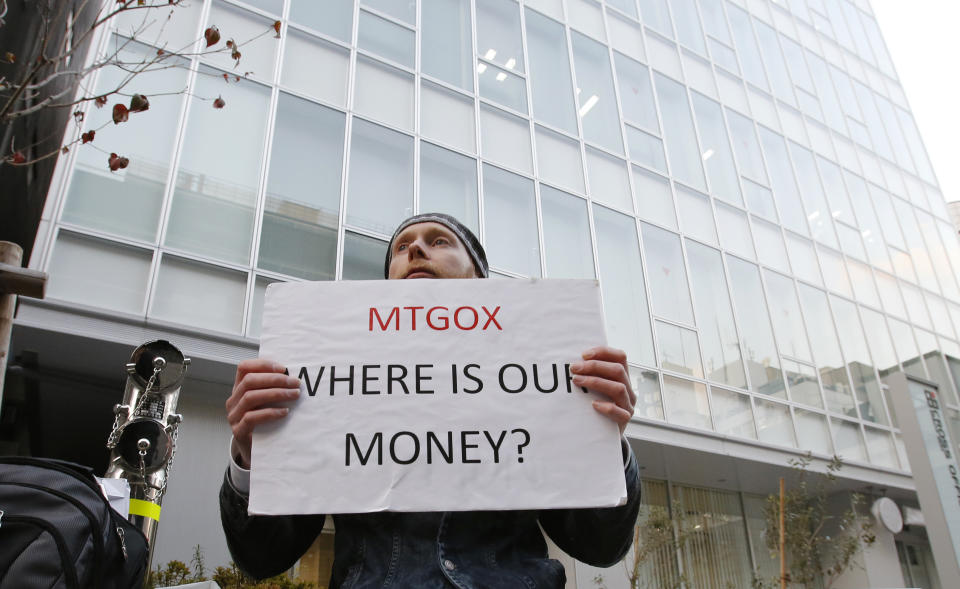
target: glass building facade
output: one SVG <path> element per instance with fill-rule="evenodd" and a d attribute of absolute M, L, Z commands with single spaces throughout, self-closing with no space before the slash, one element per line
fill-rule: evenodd
<path fill-rule="evenodd" d="M 413 213 L 439 211 L 456 215 L 482 237 L 496 277 L 597 278 L 601 285 L 609 342 L 627 351 L 638 401 L 636 421 L 695 434 L 745 440 L 759 447 L 842 458 L 869 471 L 910 473 L 884 377 L 898 370 L 939 383 L 955 433 L 960 433 L 960 245 L 904 93 L 867 0 L 235 0 L 196 0 L 176 10 L 171 24 L 124 18 L 102 45 L 133 61 L 157 51 L 149 42 L 162 37 L 167 48 L 190 47 L 212 23 L 227 37 L 248 40 L 238 66 L 225 54 L 184 59 L 183 66 L 137 77 L 135 91 L 151 96 L 151 111 L 97 132 L 97 143 L 131 158 L 129 168 L 110 174 L 104 153 L 83 146 L 62 159 L 31 265 L 50 272 L 48 299 L 61 308 L 114 321 L 176 328 L 202 340 L 255 347 L 265 288 L 275 281 L 381 279 L 386 242 L 398 222 Z M 736 508 L 744 528 L 744 500 L 694 499 L 724 513 Z M 93 85 L 114 88 L 124 72 L 105 69 Z M 90 108 L 87 125 L 98 126 L 110 113 Z M 217 95 L 227 102 L 221 111 L 211 107 Z"/>

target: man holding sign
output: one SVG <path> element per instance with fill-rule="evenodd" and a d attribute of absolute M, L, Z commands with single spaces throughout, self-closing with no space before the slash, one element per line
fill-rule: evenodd
<path fill-rule="evenodd" d="M 640 498 L 639 468 L 623 432 L 632 415 L 635 400 L 623 351 L 601 346 L 583 352 L 581 361 L 558 364 L 556 342 L 523 339 L 538 326 L 537 305 L 487 302 L 483 297 L 504 290 L 495 283 L 452 281 L 440 289 L 460 302 L 433 306 L 396 303 L 404 297 L 423 297 L 427 283 L 377 284 L 331 286 L 349 291 L 351 310 L 310 323 L 299 317 L 285 326 L 283 309 L 310 300 L 310 284 L 285 285 L 267 298 L 260 359 L 241 362 L 226 409 L 233 434 L 230 465 L 220 495 L 221 516 L 231 553 L 239 566 L 254 577 L 269 577 L 290 568 L 321 533 L 326 513 L 335 513 L 336 541 L 331 587 L 564 587 L 563 565 L 549 558 L 540 527 L 569 555 L 594 566 L 609 566 L 621 559 L 631 544 Z M 384 275 L 389 278 L 488 278 L 488 264 L 482 246 L 468 228 L 445 214 L 416 215 L 400 225 L 389 244 Z M 543 281 L 531 285 L 554 299 L 581 300 L 596 283 Z M 602 326 L 594 315 L 571 312 L 559 320 L 575 335 L 602 342 Z M 527 352 L 532 361 L 491 361 L 507 342 Z M 404 424 L 413 402 L 428 416 L 426 430 Z M 323 346 L 323 366 L 295 354 Z M 327 340 L 310 340 L 320 331 L 324 338 L 354 343 L 343 355 Z M 573 461 L 580 446 L 604 450 L 585 461 Z M 397 431 L 386 431 L 390 415 L 404 415 Z M 472 363 L 453 355 L 467 351 L 483 359 Z M 569 457 L 563 462 L 548 462 L 550 451 Z M 290 361 L 275 363 L 270 352 Z M 251 483 L 250 462 L 257 464 Z M 532 348 L 550 349 L 538 356 Z M 554 409 L 537 411 L 546 402 Z M 325 419 L 326 410 L 340 419 Z"/>

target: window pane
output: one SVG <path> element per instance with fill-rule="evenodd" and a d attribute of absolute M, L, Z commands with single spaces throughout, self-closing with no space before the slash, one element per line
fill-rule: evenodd
<path fill-rule="evenodd" d="M 415 33 L 412 31 L 369 13 L 361 10 L 359 14 L 358 39 L 357 43 L 360 48 L 393 61 L 410 68 L 414 68 L 415 52 Z"/>
<path fill-rule="evenodd" d="M 822 248 L 818 248 L 820 256 L 821 265 L 827 288 L 845 295 L 849 297 L 853 296 L 852 288 L 847 275 L 846 267 L 842 258 L 838 253 Z"/>
<path fill-rule="evenodd" d="M 663 399 L 665 407 L 666 418 L 668 422 L 701 429 L 712 430 L 709 405 L 705 385 L 665 375 L 663 375 Z"/>
<path fill-rule="evenodd" d="M 766 65 L 766 70 L 770 78 L 774 95 L 781 100 L 796 107 L 796 103 L 793 93 L 793 84 L 788 73 L 778 42 L 778 36 L 773 28 L 761 22 L 757 21 L 755 25 L 756 34 L 761 48 L 761 55 Z"/>
<path fill-rule="evenodd" d="M 777 203 L 781 220 L 784 226 L 804 235 L 809 235 L 807 227 L 806 218 L 801 204 L 800 197 L 793 174 L 783 137 L 771 132 L 764 127 L 760 127 L 760 138 L 769 168 L 772 187 Z"/>
<path fill-rule="evenodd" d="M 344 144 L 344 114 L 340 112 L 280 92 L 277 112 L 259 248 L 258 267 L 311 280 L 333 279 L 335 274 Z"/>
<path fill-rule="evenodd" d="M 262 315 L 266 289 L 271 283 L 282 282 L 270 278 L 262 277 L 257 277 L 254 285 L 253 296 L 253 300 L 249 308 L 249 313 L 246 331 L 248 337 L 260 338 L 262 325 Z"/>
<path fill-rule="evenodd" d="M 684 580 L 689 579 L 683 586 L 702 588 L 713 587 L 750 587 L 751 569 L 749 559 L 748 540 L 738 493 L 679 486 L 675 484 L 673 496 L 679 497 L 680 509 L 689 522 L 697 521 L 701 528 L 694 527 L 687 541 L 682 543 L 681 553 L 684 565 Z"/>
<path fill-rule="evenodd" d="M 852 393 L 846 373 L 836 333 L 828 305 L 825 292 L 800 283 L 799 288 L 800 298 L 813 347 L 816 353 L 815 360 L 820 373 L 828 410 L 856 417 Z"/>
<path fill-rule="evenodd" d="M 912 328 L 907 324 L 890 318 L 889 323 L 896 352 L 906 374 L 922 378 L 927 378 L 920 356 L 920 352 L 914 337 Z"/>
<path fill-rule="evenodd" d="M 822 408 L 823 404 L 817 379 L 816 370 L 812 367 L 785 359 L 783 365 L 790 391 L 790 398 L 795 402 Z"/>
<path fill-rule="evenodd" d="M 692 330 L 659 321 L 655 322 L 658 347 L 660 354 L 660 364 L 663 369 L 686 374 L 698 378 L 703 378 L 703 371 L 696 332 Z"/>
<path fill-rule="evenodd" d="M 774 224 L 768 223 L 754 217 L 753 221 L 754 235 L 761 263 L 783 272 L 790 273 L 787 255 L 780 228 Z"/>
<path fill-rule="evenodd" d="M 584 139 L 595 143 L 612 151 L 620 154 L 624 152 L 614 90 L 613 80 L 607 48 L 603 45 L 576 32 L 571 32 L 574 61 L 579 88 L 578 101 L 578 112 L 581 118 Z M 557 67 L 554 60 L 552 67 Z"/>
<path fill-rule="evenodd" d="M 573 85 L 571 80 L 566 39 L 563 26 L 529 9 L 525 13 L 528 49 L 530 64 L 530 79 L 534 118 L 573 134 L 577 133 L 573 95 Z"/>
<path fill-rule="evenodd" d="M 727 25 L 723 9 L 723 3 L 712 0 L 699 0 L 700 10 L 704 20 L 703 23 L 705 29 L 708 34 L 727 44 L 732 44 L 732 40 L 728 31 Z"/>
<path fill-rule="evenodd" d="M 634 219 L 599 206 L 593 206 L 596 239 L 606 327 L 610 345 L 624 349 L 632 362 L 654 365 L 655 361 L 640 252 Z"/>
<path fill-rule="evenodd" d="M 326 0 L 322 2 L 317 2 L 306 0 L 295 0 L 290 2 L 290 21 L 308 26 L 319 32 L 329 35 L 349 44 L 351 40 L 354 0 Z"/>
<path fill-rule="evenodd" d="M 480 117 L 482 154 L 485 159 L 531 174 L 532 170 L 532 164 L 531 145 L 529 127 L 527 121 L 493 108 L 481 104 Z"/>
<path fill-rule="evenodd" d="M 677 195 L 680 213 L 683 226 L 683 233 L 689 236 L 712 245 L 718 245 L 715 225 L 709 197 L 708 197 L 677 185 Z"/>
<path fill-rule="evenodd" d="M 641 218 L 666 226 L 675 230 L 678 228 L 671 190 L 669 181 L 663 177 L 632 165 L 636 205 Z"/>
<path fill-rule="evenodd" d="M 751 389 L 770 396 L 786 399 L 784 384 L 766 303 L 763 293 L 758 267 L 731 256 L 727 256 L 727 260 L 737 319 L 743 341 L 743 349 L 750 378 Z"/>
<path fill-rule="evenodd" d="M 416 3 L 411 1 L 381 0 L 362 0 L 361 3 L 411 25 L 415 25 L 416 15 Z"/>
<path fill-rule="evenodd" d="M 722 110 L 719 104 L 694 91 L 692 97 L 694 111 L 703 144 L 703 151 L 701 158 L 704 162 L 712 193 L 721 199 L 743 207 L 743 201 L 738 183 L 737 173 L 723 120 Z"/>
<path fill-rule="evenodd" d="M 933 325 L 923 301 L 921 291 L 915 287 L 901 282 L 901 289 L 910 320 L 915 324 L 928 329 L 932 329 Z"/>
<path fill-rule="evenodd" d="M 470 153 L 476 153 L 474 110 L 474 103 L 472 99 L 425 81 L 421 81 L 421 132 L 424 137 L 436 140 Z"/>
<path fill-rule="evenodd" d="M 848 259 L 847 264 L 856 298 L 859 302 L 876 307 L 880 307 L 880 299 L 873 281 L 869 267 L 853 260 Z"/>
<path fill-rule="evenodd" d="M 863 329 L 859 320 L 856 307 L 853 303 L 837 297 L 831 297 L 842 349 L 849 369 L 859 406 L 862 419 L 887 425 L 888 421 L 872 360 L 867 347 Z"/>
<path fill-rule="evenodd" d="M 628 211 L 632 210 L 629 182 L 626 162 L 595 149 L 588 147 L 585 152 L 591 197 L 595 201 Z"/>
<path fill-rule="evenodd" d="M 673 34 L 670 16 L 665 0 L 639 0 L 641 19 L 646 25 L 667 36 L 672 38 Z"/>
<path fill-rule="evenodd" d="M 345 231 L 342 276 L 343 280 L 384 280 L 384 262 L 387 251 L 387 242 L 354 233 Z"/>
<path fill-rule="evenodd" d="M 764 277 L 766 281 L 773 325 L 777 340 L 782 354 L 807 361 L 812 360 L 800 311 L 794 289 L 794 284 L 791 279 L 771 271 L 764 270 Z"/>
<path fill-rule="evenodd" d="M 522 113 L 527 113 L 526 90 L 525 79 L 496 67 L 480 62 L 477 67 L 480 92 L 482 97 Z"/>
<path fill-rule="evenodd" d="M 825 61 L 808 50 L 806 54 L 809 68 L 812 75 L 823 110 L 827 124 L 835 130 L 847 136 L 844 117 L 839 101 L 829 76 Z"/>
<path fill-rule="evenodd" d="M 766 175 L 759 144 L 755 134 L 753 122 L 749 119 L 729 109 L 726 109 L 731 135 L 738 164 L 742 173 L 746 176 L 765 183 Z"/>
<path fill-rule="evenodd" d="M 683 86 L 657 73 L 655 77 L 656 90 L 663 119 L 665 143 L 673 177 L 682 181 L 699 190 L 706 190 L 701 157 L 698 147 L 693 123 L 688 105 L 686 92 Z"/>
<path fill-rule="evenodd" d="M 421 142 L 420 183 L 420 212 L 440 212 L 452 215 L 476 233 L 479 233 L 477 174 L 476 160 L 425 142 Z"/>
<path fill-rule="evenodd" d="M 776 206 L 775 206 L 772 192 L 767 188 L 749 180 L 743 178 L 744 191 L 747 209 L 752 212 L 774 222 L 777 222 Z"/>
<path fill-rule="evenodd" d="M 483 171 L 486 244 L 490 264 L 525 276 L 536 277 L 541 276 L 535 199 L 533 181 L 485 164 Z"/>
<path fill-rule="evenodd" d="M 49 283 L 46 293 L 48 298 L 71 301 L 103 308 L 116 312 L 142 315 L 147 287 L 150 281 L 152 252 L 66 232 L 60 230 L 54 247 L 48 271 Z"/>
<path fill-rule="evenodd" d="M 846 461 L 851 460 L 856 460 L 864 462 L 867 460 L 865 447 L 859 426 L 855 423 L 832 418 L 833 430 L 836 443 L 835 446 L 837 454 Z"/>
<path fill-rule="evenodd" d="M 604 29 L 602 11 L 598 3 L 593 0 L 567 0 L 568 22 L 572 27 L 585 33 L 601 41 L 606 41 Z"/>
<path fill-rule="evenodd" d="M 629 371 L 632 387 L 637 397 L 634 414 L 642 417 L 663 420 L 664 416 L 660 390 L 658 372 L 645 370 L 630 366 Z"/>
<path fill-rule="evenodd" d="M 639 126 L 657 132 L 659 128 L 648 68 L 642 64 L 626 57 L 618 53 L 614 53 L 614 59 L 623 112 L 624 119 L 635 123 Z"/>
<path fill-rule="evenodd" d="M 134 116 L 119 129 L 107 124 L 111 119 L 110 109 L 88 109 L 84 126 L 97 131 L 97 142 L 108 146 L 130 159 L 128 168 L 114 172 L 108 172 L 107 157 L 103 152 L 87 147 L 76 149 L 76 162 L 65 207 L 62 216 L 63 221 L 144 241 L 155 241 L 171 157 L 178 127 L 179 113 L 183 98 L 178 94 L 171 96 L 163 94 L 173 88 L 186 87 L 186 70 L 179 68 L 151 70 L 138 75 L 136 81 L 137 91 L 150 97 L 150 114 L 145 116 Z M 97 92 L 106 92 L 120 86 L 127 74 L 118 67 L 106 67 L 101 72 Z M 116 58 L 129 64 L 151 59 L 149 48 L 130 41 Z M 112 43 L 122 43 L 118 37 Z"/>
<path fill-rule="evenodd" d="M 189 261 L 167 255 L 162 259 L 153 297 L 150 315 L 155 318 L 172 321 L 193 327 L 240 334 L 242 324 L 246 286 L 246 275 L 240 272 L 228 270 L 211 265 Z"/>
<path fill-rule="evenodd" d="M 520 21 L 519 9 L 517 3 L 510 0 L 487 0 L 477 4 L 477 53 L 484 58 L 509 70 L 521 72 L 525 69 L 521 44 Z"/>
<path fill-rule="evenodd" d="M 610 41 L 610 46 L 614 49 L 634 58 L 642 61 L 646 61 L 646 55 L 643 43 L 643 36 L 639 25 L 616 16 L 614 12 L 608 11 L 608 22 Z M 633 0 L 617 0 L 623 2 L 628 2 L 633 6 Z"/>
<path fill-rule="evenodd" d="M 880 466 L 896 469 L 900 467 L 895 446 L 892 438 L 890 432 L 869 427 L 865 427 L 866 439 L 868 445 L 871 462 Z"/>
<path fill-rule="evenodd" d="M 423 20 L 420 24 L 420 70 L 424 73 L 469 91 L 473 91 L 473 53 L 470 43 L 471 30 L 470 23 L 470 0 L 421 0 L 420 13 Z"/>
<path fill-rule="evenodd" d="M 832 213 L 820 182 L 814 158 L 812 152 L 791 141 L 789 145 L 789 150 L 795 164 L 801 197 L 803 201 L 813 238 L 835 248 L 839 246 L 833 231 Z"/>
<path fill-rule="evenodd" d="M 693 325 L 693 317 L 679 236 L 648 224 L 642 223 L 643 247 L 647 258 L 649 277 L 651 281 L 651 292 L 654 313 L 675 321 Z"/>
<path fill-rule="evenodd" d="M 537 125 L 535 129 L 538 170 L 541 179 L 580 193 L 585 193 L 584 182 L 579 143 L 575 140 Z"/>
<path fill-rule="evenodd" d="M 879 272 L 875 272 L 876 276 L 883 308 L 887 313 L 903 319 L 907 319 L 905 304 L 901 295 L 896 279 L 892 276 Z"/>
<path fill-rule="evenodd" d="M 757 437 L 749 396 L 712 386 L 711 392 L 714 414 L 717 426 L 717 431 L 724 434 L 754 439 Z"/>
<path fill-rule="evenodd" d="M 833 448 L 827 426 L 826 419 L 823 415 L 802 410 L 795 409 L 799 439 L 801 449 L 829 456 L 833 456 Z"/>
<path fill-rule="evenodd" d="M 275 40 L 272 30 L 274 19 L 268 19 L 218 0 L 212 3 L 207 26 L 215 24 L 223 31 L 229 31 L 229 36 L 243 42 L 242 57 L 239 67 L 229 51 L 214 51 L 203 54 L 205 60 L 217 67 L 227 71 L 244 74 L 248 72 L 256 78 L 269 81 L 274 78 L 275 57 L 278 45 Z M 197 93 L 198 96 L 214 96 L 221 93 L 216 91 L 211 93 Z"/>
<path fill-rule="evenodd" d="M 721 244 L 723 248 L 728 250 L 735 254 L 752 260 L 756 259 L 750 230 L 745 213 L 717 202 L 716 207 Z"/>
<path fill-rule="evenodd" d="M 811 282 L 818 285 L 822 285 L 819 270 L 819 266 L 814 248 L 812 243 L 789 232 L 785 233 L 787 249 L 789 253 L 791 265 L 797 278 Z"/>
<path fill-rule="evenodd" d="M 690 265 L 691 279 L 697 323 L 703 348 L 704 363 L 707 379 L 720 382 L 737 387 L 746 388 L 746 382 L 741 355 L 740 345 L 727 292 L 727 285 L 719 252 L 706 246 L 687 240 L 687 255 Z"/>
<path fill-rule="evenodd" d="M 357 113 L 408 131 L 413 131 L 414 87 L 414 76 L 377 61 L 359 55 L 357 59 L 354 108 Z"/>
<path fill-rule="evenodd" d="M 228 108 L 212 110 L 209 103 L 196 97 L 215 96 L 222 92 L 223 80 L 214 70 L 202 69 L 203 75 L 197 77 L 193 102 L 185 136 L 166 235 L 166 245 L 241 264 L 249 261 L 257 196 L 269 105 L 269 91 L 260 85 L 244 80 L 231 85 Z M 215 148 L 211 148 L 211 140 L 215 140 Z"/>
<path fill-rule="evenodd" d="M 336 45 L 302 33 L 290 28 L 287 32 L 280 82 L 289 88 L 341 107 L 346 105 L 350 51 Z"/>
<path fill-rule="evenodd" d="M 701 30 L 696 6 L 694 0 L 671 0 L 670 4 L 673 14 L 673 18 L 676 25 L 678 40 L 680 43 L 701 54 L 706 54 L 706 50 L 703 34 Z"/>
<path fill-rule="evenodd" d="M 664 152 L 663 143 L 660 139 L 652 135 L 636 129 L 627 124 L 626 131 L 628 146 L 629 156 L 632 160 L 665 174 L 667 173 L 666 161 Z"/>
<path fill-rule="evenodd" d="M 728 16 L 739 56 L 744 69 L 744 78 L 751 83 L 763 89 L 768 88 L 761 58 L 761 53 L 754 38 L 749 16 L 744 10 L 727 3 Z"/>
<path fill-rule="evenodd" d="M 592 251 L 587 212 L 587 204 L 585 200 L 562 192 L 542 184 L 540 188 L 546 267 L 546 276 L 550 278 L 576 278 L 591 279 L 595 277 Z"/>
<path fill-rule="evenodd" d="M 892 341 L 884 318 L 880 313 L 861 307 L 860 311 L 866 334 L 866 340 L 869 345 L 870 351 L 880 375 L 881 379 L 891 373 L 899 371 L 897 360 Z"/>
<path fill-rule="evenodd" d="M 789 408 L 785 405 L 755 398 L 755 404 L 757 419 L 757 427 L 760 440 L 768 443 L 785 446 L 796 447 L 796 440 Z"/>
<path fill-rule="evenodd" d="M 353 123 L 348 184 L 347 223 L 359 227 L 370 229 L 386 235 L 391 235 L 398 224 L 413 213 L 413 141 L 411 137 L 354 117 Z"/>

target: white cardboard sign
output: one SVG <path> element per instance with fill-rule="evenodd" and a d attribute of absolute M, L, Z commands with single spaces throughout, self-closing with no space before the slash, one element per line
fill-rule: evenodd
<path fill-rule="evenodd" d="M 300 382 L 301 395 L 285 419 L 257 428 L 253 437 L 250 514 L 358 513 L 380 511 L 446 511 L 606 507 L 624 503 L 626 494 L 617 424 L 593 410 L 590 402 L 599 396 L 571 383 L 569 368 L 586 349 L 606 343 L 598 287 L 594 280 L 475 280 L 335 281 L 331 282 L 274 284 L 268 288 L 264 306 L 260 356 L 282 363 Z"/>

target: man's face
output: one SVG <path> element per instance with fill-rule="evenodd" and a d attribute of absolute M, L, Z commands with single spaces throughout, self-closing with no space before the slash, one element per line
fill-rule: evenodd
<path fill-rule="evenodd" d="M 414 224 L 404 229 L 393 242 L 392 256 L 389 268 L 388 279 L 423 278 L 477 278 L 477 273 L 471 258 L 463 244 L 453 232 L 443 225 L 435 222 L 425 222 Z"/>

